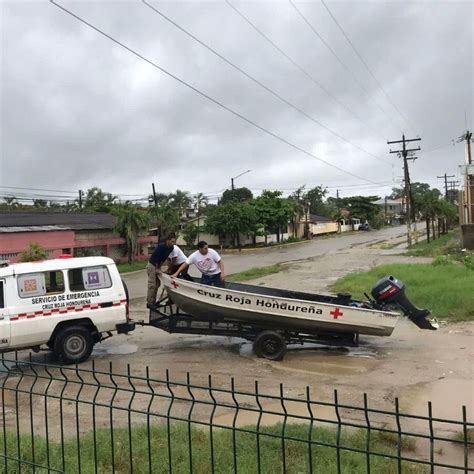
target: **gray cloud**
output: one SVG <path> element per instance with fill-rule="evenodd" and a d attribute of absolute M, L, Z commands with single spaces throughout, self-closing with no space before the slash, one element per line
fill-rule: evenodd
<path fill-rule="evenodd" d="M 345 186 L 364 183 L 301 153 L 267 135 L 201 97 L 78 22 L 48 2 L 2 2 L 1 8 L 1 106 L 0 185 L 72 190 L 96 185 L 117 194 L 148 194 L 153 180 L 160 191 L 186 190 L 211 194 L 229 186 L 231 176 L 253 169 L 235 183 L 253 188 L 284 189 L 322 184 L 341 189 L 341 195 L 386 193 L 401 174 L 399 160 L 388 154 L 386 139 L 399 139 L 402 133 L 422 136 L 422 150 L 430 150 L 459 136 L 465 127 L 465 112 L 472 128 L 473 100 L 473 41 L 474 7 L 472 2 L 328 2 L 329 7 L 388 94 L 410 123 L 405 123 L 351 49 L 320 2 L 295 3 L 349 69 L 344 69 L 287 2 L 234 3 L 241 11 L 329 91 L 364 120 L 360 121 L 329 97 L 269 45 L 224 2 L 149 2 L 262 82 L 354 144 L 382 158 L 376 159 L 343 141 L 267 93 L 197 44 L 140 2 L 62 2 L 69 9 L 239 113 L 336 166 L 384 186 L 351 188 Z M 454 174 L 463 160 L 462 144 L 420 154 L 412 169 L 413 179 L 441 186 L 436 174 Z"/>

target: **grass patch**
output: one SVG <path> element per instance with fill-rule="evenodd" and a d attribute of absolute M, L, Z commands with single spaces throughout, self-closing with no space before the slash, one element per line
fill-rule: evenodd
<path fill-rule="evenodd" d="M 387 275 L 392 275 L 406 284 L 408 297 L 419 307 L 425 307 L 431 310 L 434 316 L 453 321 L 465 321 L 474 320 L 474 276 L 474 272 L 465 266 L 458 265 L 402 264 L 395 264 L 376 267 L 369 271 L 350 274 L 338 280 L 332 285 L 332 289 L 337 292 L 349 292 L 356 298 L 365 299 L 364 292 L 369 293 L 377 280 Z"/>
<path fill-rule="evenodd" d="M 287 267 L 280 264 L 273 265 L 264 267 L 255 267 L 248 270 L 226 276 L 226 280 L 233 282 L 239 282 L 258 278 L 266 276 L 271 274 L 278 273 L 287 269 Z"/>
<path fill-rule="evenodd" d="M 120 273 L 126 273 L 135 271 L 144 270 L 148 262 L 144 261 L 135 261 L 137 262 L 133 262 L 130 264 L 127 263 L 117 264 L 117 267 Z"/>
<path fill-rule="evenodd" d="M 426 240 L 413 245 L 407 250 L 406 255 L 411 256 L 419 256 L 434 257 L 448 253 L 450 248 L 454 246 L 460 246 L 459 230 L 457 228 L 456 230 L 448 232 L 448 234 L 442 235 L 435 240 L 431 240 L 429 244 Z"/>
<path fill-rule="evenodd" d="M 378 248 L 386 250 L 392 249 L 401 245 L 404 242 L 397 241 L 393 241 L 381 240 L 383 241 L 378 241 L 368 246 L 371 248 Z"/>
<path fill-rule="evenodd" d="M 19 465 L 12 460 L 19 457 L 23 462 L 21 472 L 32 472 L 32 468 L 26 462 L 33 462 L 37 465 L 68 472 L 94 473 L 96 468 L 99 473 L 116 472 L 129 472 L 140 473 L 151 472 L 163 473 L 172 471 L 178 473 L 191 472 L 206 474 L 210 472 L 213 464 L 215 472 L 222 473 L 240 472 L 255 473 L 259 466 L 262 473 L 282 472 L 284 464 L 288 473 L 314 472 L 328 474 L 339 472 L 348 473 L 367 473 L 367 457 L 365 453 L 350 452 L 340 448 L 340 472 L 337 465 L 336 431 L 318 427 L 309 433 L 308 426 L 289 424 L 284 429 L 285 436 L 294 439 L 283 442 L 279 437 L 283 432 L 282 424 L 260 428 L 258 436 L 254 425 L 245 427 L 246 433 L 238 432 L 233 433 L 231 429 L 213 429 L 211 438 L 209 428 L 199 428 L 188 423 L 175 421 L 170 424 L 169 432 L 165 424 L 151 426 L 148 430 L 146 425 L 134 427 L 131 431 L 124 429 L 97 429 L 95 439 L 91 433 L 65 441 L 63 450 L 60 442 L 48 442 L 38 435 L 34 439 L 34 458 L 30 435 L 21 435 L 19 440 L 20 452 L 18 452 L 18 438 L 14 432 L 8 432 L 6 447 L 2 436 L 0 446 L 11 458 L 3 461 L 3 472 L 19 472 Z M 373 431 L 369 441 L 365 431 L 343 430 L 339 442 L 340 447 L 366 449 L 385 455 L 397 455 L 397 443 Z M 373 472 L 393 473 L 398 472 L 397 461 L 381 456 L 370 455 L 370 466 Z M 426 472 L 423 466 L 402 462 L 403 472 L 408 474 Z M 313 441 L 332 446 L 317 446 L 308 444 L 310 433 Z M 37 467 L 35 472 L 47 472 Z M 64 453 L 64 466 L 62 459 Z"/>
<path fill-rule="evenodd" d="M 467 442 L 472 444 L 473 442 L 474 444 L 474 428 L 470 428 L 472 429 L 467 429 Z M 464 437 L 464 432 L 458 432 L 453 438 L 455 441 L 464 443 L 465 438 Z M 468 448 L 472 450 L 473 448 L 474 450 L 474 446 L 468 444 Z"/>

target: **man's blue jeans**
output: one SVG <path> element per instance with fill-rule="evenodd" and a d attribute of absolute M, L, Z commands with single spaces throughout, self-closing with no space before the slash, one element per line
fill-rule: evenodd
<path fill-rule="evenodd" d="M 224 283 L 221 279 L 221 273 L 217 273 L 219 274 L 209 275 L 204 275 L 203 273 L 201 278 L 200 283 L 206 285 L 219 287 L 224 288 Z"/>

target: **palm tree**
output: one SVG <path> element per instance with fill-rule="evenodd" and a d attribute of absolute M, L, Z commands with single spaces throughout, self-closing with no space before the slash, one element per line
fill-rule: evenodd
<path fill-rule="evenodd" d="M 170 203 L 174 208 L 178 210 L 180 218 L 183 216 L 183 211 L 184 211 L 191 206 L 192 200 L 190 194 L 186 191 L 182 191 L 178 189 L 176 192 L 170 195 Z"/>
<path fill-rule="evenodd" d="M 13 197 L 8 197 L 4 198 L 7 205 L 11 208 L 17 208 L 19 205 L 18 201 L 16 197 L 12 196 Z"/>
<path fill-rule="evenodd" d="M 172 232 L 176 233 L 179 229 L 180 218 L 177 210 L 169 204 L 163 204 L 158 206 L 149 208 L 149 213 L 153 221 L 156 222 L 158 230 L 158 235 L 162 237 L 167 235 Z"/>
<path fill-rule="evenodd" d="M 207 206 L 208 202 L 208 198 L 202 193 L 197 193 L 194 197 L 194 208 L 196 212 L 197 216 L 197 239 L 199 243 L 200 237 L 200 218 L 202 210 Z"/>
<path fill-rule="evenodd" d="M 149 223 L 149 217 L 147 213 L 142 210 L 138 205 L 127 203 L 126 204 L 115 207 L 113 214 L 116 215 L 117 219 L 114 229 L 114 231 L 120 234 L 126 240 L 128 261 L 129 265 L 133 261 L 137 246 L 137 242 L 139 234 L 147 230 Z"/>

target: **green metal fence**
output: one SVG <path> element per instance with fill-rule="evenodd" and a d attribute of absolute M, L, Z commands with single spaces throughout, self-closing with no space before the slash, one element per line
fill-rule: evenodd
<path fill-rule="evenodd" d="M 342 404 L 336 389 L 331 401 L 316 401 L 309 388 L 299 397 L 289 396 L 282 385 L 273 393 L 262 393 L 257 382 L 252 392 L 239 390 L 234 379 L 218 384 L 210 375 L 206 380 L 188 375 L 172 379 L 168 371 L 156 378 L 148 366 L 138 374 L 133 374 L 129 365 L 123 373 L 115 371 L 111 363 L 100 370 L 95 363 L 78 367 L 52 365 L 13 357 L 0 362 L 1 398 L 0 468 L 5 472 L 203 472 L 271 472 L 372 473 L 389 472 L 473 472 L 472 448 L 473 423 L 469 421 L 465 407 L 461 407 L 458 421 L 435 417 L 430 401 L 424 414 L 403 413 L 396 398 L 391 410 L 376 409 L 365 394 L 359 405 Z"/>

